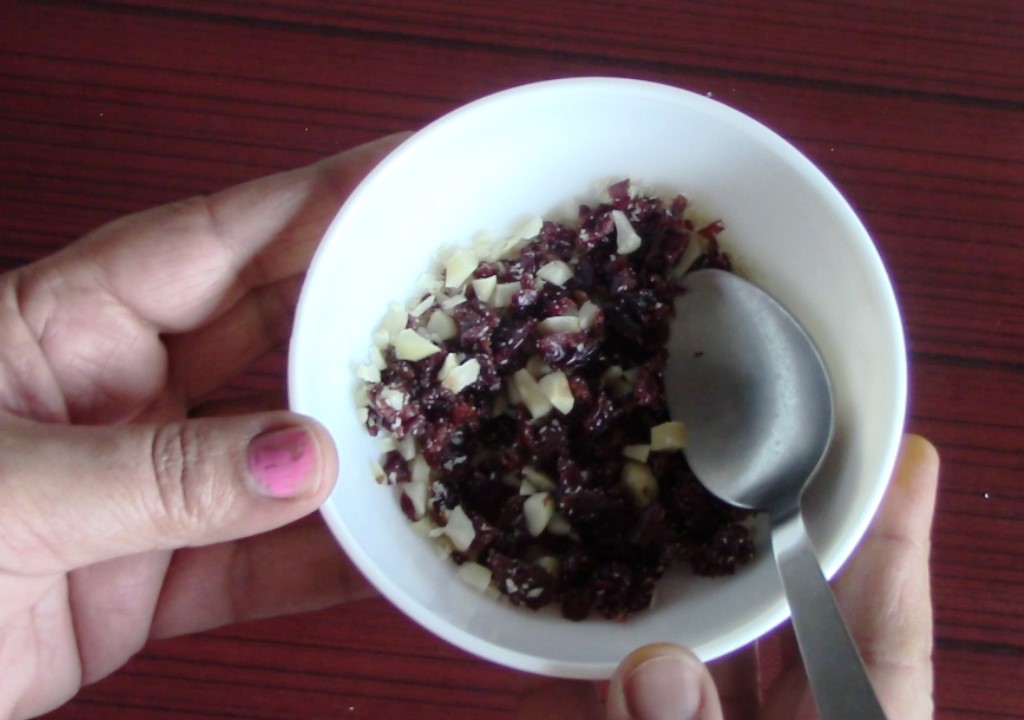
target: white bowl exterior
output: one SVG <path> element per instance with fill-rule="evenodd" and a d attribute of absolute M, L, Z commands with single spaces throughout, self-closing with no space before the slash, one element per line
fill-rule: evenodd
<path fill-rule="evenodd" d="M 323 421 L 337 443 L 342 465 L 340 481 L 321 511 L 349 556 L 385 596 L 420 624 L 465 650 L 511 667 L 554 676 L 605 679 L 628 652 L 647 642 L 672 641 L 687 645 L 705 660 L 723 655 L 757 638 L 789 616 L 762 525 L 757 559 L 732 578 L 711 580 L 676 573 L 661 582 L 655 607 L 621 624 L 600 620 L 572 623 L 551 612 L 531 613 L 485 597 L 454 577 L 454 566 L 411 530 L 392 492 L 372 482 L 368 468 L 379 454 L 355 414 L 353 369 L 366 361 L 371 337 L 391 301 L 409 301 L 438 246 L 466 244 L 481 230 L 499 237 L 531 215 L 549 216 L 567 200 L 592 198 L 599 183 L 628 177 L 687 195 L 702 217 L 724 219 L 723 243 L 749 277 L 777 297 L 805 325 L 825 356 L 836 389 L 837 433 L 834 447 L 804 501 L 807 521 L 827 575 L 831 576 L 852 552 L 876 510 L 895 460 L 904 419 L 906 380 L 903 333 L 893 291 L 874 245 L 850 207 L 824 176 L 792 146 L 747 116 L 697 94 L 657 84 L 622 79 L 586 78 L 533 84 L 481 99 L 431 124 L 396 150 L 352 194 L 329 229 L 312 266 L 300 302 L 292 339 L 289 387 L 293 409 Z"/>

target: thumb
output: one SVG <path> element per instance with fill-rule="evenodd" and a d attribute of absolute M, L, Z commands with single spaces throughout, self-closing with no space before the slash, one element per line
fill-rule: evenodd
<path fill-rule="evenodd" d="M 331 490 L 337 466 L 333 445 L 325 430 L 310 420 L 284 411 L 239 417 L 198 419 L 157 425 L 131 425 L 90 427 L 45 425 L 12 418 L 5 419 L 0 447 L 0 568 L 31 574 L 64 571 L 112 558 L 149 550 L 204 545 L 256 534 L 285 524 L 315 510 Z"/>
<path fill-rule="evenodd" d="M 708 670 L 692 652 L 679 646 L 666 643 L 660 643 L 643 647 L 633 652 L 620 664 L 612 678 L 608 690 L 606 709 L 606 720 L 723 720 L 723 715 L 716 687 Z"/>

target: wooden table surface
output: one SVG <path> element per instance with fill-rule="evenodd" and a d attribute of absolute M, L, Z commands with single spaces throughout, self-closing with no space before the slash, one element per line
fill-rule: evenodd
<path fill-rule="evenodd" d="M 759 119 L 791 140 L 837 182 L 872 232 L 890 269 L 903 307 L 911 357 L 909 428 L 934 440 L 944 460 L 933 553 L 938 718 L 1024 718 L 1024 196 L 1024 4 L 1017 0 L 718 0 L 452 2 L 347 0 L 46 0 L 38 2 L 3 0 L 0 4 L 0 264 L 6 269 L 34 260 L 119 215 L 299 165 L 393 131 L 416 128 L 469 100 L 514 84 L 553 77 L 602 74 L 664 81 L 712 96 Z M 515 704 L 516 674 L 474 659 L 426 633 L 380 599 L 311 614 L 254 623 L 152 644 L 128 665 L 48 717 L 63 720 L 82 718 L 507 718 Z M 279 386 L 283 361 L 279 353 L 241 380 L 257 388 Z"/>

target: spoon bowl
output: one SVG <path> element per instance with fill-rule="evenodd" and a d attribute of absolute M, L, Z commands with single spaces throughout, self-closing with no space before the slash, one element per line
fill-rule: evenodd
<path fill-rule="evenodd" d="M 708 269 L 684 276 L 669 345 L 670 361 L 664 378 L 673 416 L 688 428 L 687 460 L 696 475 L 711 492 L 730 504 L 768 512 L 772 547 L 813 694 L 823 720 L 886 718 L 836 604 L 804 526 L 800 503 L 804 489 L 817 472 L 833 435 L 834 417 L 830 378 L 818 350 L 798 322 L 774 299 L 736 274 Z"/>
<path fill-rule="evenodd" d="M 834 418 L 831 384 L 819 352 L 791 315 L 771 297 L 736 274 L 720 270 L 704 270 L 689 274 L 683 281 L 684 294 L 676 302 L 677 321 L 668 345 L 672 366 L 665 379 L 667 395 L 677 406 L 671 412 L 688 427 L 690 438 L 687 460 L 698 477 L 720 498 L 736 506 L 782 513 L 791 510 L 823 459 L 833 434 Z"/>

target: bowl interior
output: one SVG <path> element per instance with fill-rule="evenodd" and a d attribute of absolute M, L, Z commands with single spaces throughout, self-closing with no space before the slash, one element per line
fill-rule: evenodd
<path fill-rule="evenodd" d="M 570 200 L 592 198 L 599 184 L 627 177 L 688 196 L 700 216 L 725 221 L 722 242 L 744 274 L 776 296 L 805 325 L 823 353 L 836 389 L 837 434 L 828 458 L 805 499 L 805 516 L 827 575 L 833 574 L 852 551 L 875 511 L 892 467 L 903 423 L 906 379 L 902 329 L 892 289 L 872 241 L 846 202 L 821 173 L 791 146 L 749 117 L 697 94 L 645 82 L 599 78 L 555 81 L 510 90 L 473 103 L 426 127 L 387 158 L 350 197 L 329 229 L 309 273 L 297 313 L 290 357 L 289 388 L 293 408 L 323 422 L 335 438 L 343 464 L 338 485 L 322 512 L 347 553 L 383 594 L 419 623 L 462 648 L 499 663 L 552 676 L 606 678 L 625 654 L 644 643 L 671 640 L 688 646 L 708 660 L 750 642 L 788 617 L 763 526 L 758 526 L 758 558 L 732 578 L 709 580 L 677 573 L 660 584 L 655 607 L 621 625 L 601 620 L 571 623 L 550 612 L 531 613 L 485 597 L 454 577 L 454 566 L 409 528 L 392 491 L 374 483 L 368 467 L 379 454 L 355 414 L 355 367 L 366 362 L 371 336 L 391 301 L 407 302 L 440 245 L 467 244 L 481 230 L 499 237 L 530 216 L 552 217 Z"/>

